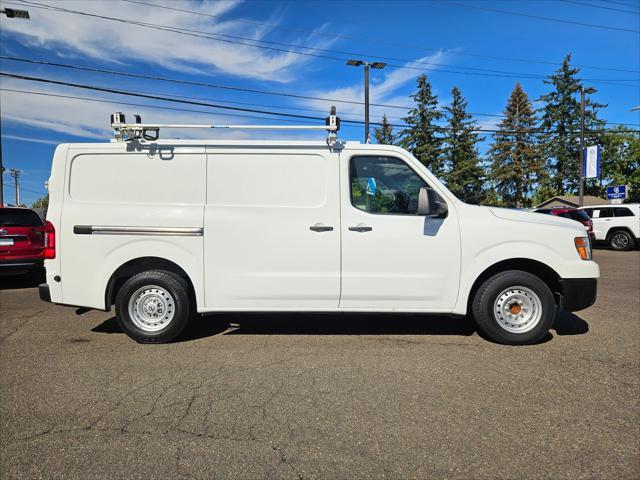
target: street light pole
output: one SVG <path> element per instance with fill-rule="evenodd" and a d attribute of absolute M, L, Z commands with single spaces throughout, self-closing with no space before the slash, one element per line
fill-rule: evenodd
<path fill-rule="evenodd" d="M 365 113 L 365 143 L 368 144 L 370 143 L 369 116 L 369 73 L 370 65 L 367 63 L 365 63 L 364 74 L 364 91 Z"/>
<path fill-rule="evenodd" d="M 580 139 L 579 166 L 580 170 L 579 175 L 579 206 L 582 207 L 584 198 L 584 132 L 585 120 L 584 116 L 585 104 L 585 93 L 584 88 L 581 88 L 581 93 L 580 114 L 581 118 L 580 135 Z"/>
<path fill-rule="evenodd" d="M 8 8 L 2 8 L 0 11 L 0 16 L 4 15 L 8 18 L 12 18 L 28 20 L 30 17 L 29 12 L 25 10 L 19 10 Z M 2 156 L 2 140 L 1 121 L 0 124 L 0 207 L 4 205 L 4 193 L 3 176 L 4 170 Z"/>
<path fill-rule="evenodd" d="M 348 60 L 346 65 L 358 67 L 364 65 L 364 115 L 365 131 L 364 140 L 366 144 L 370 143 L 369 125 L 370 121 L 369 108 L 369 72 L 370 68 L 379 69 L 383 69 L 386 65 L 386 63 L 380 62 L 369 62 L 361 60 Z"/>

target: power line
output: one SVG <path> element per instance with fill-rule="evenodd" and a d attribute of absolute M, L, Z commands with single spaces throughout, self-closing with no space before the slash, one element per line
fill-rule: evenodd
<path fill-rule="evenodd" d="M 276 96 L 321 101 L 329 103 L 363 105 L 362 101 L 356 101 L 332 98 L 303 95 L 284 92 L 279 92 L 251 89 L 226 85 L 214 84 L 176 79 L 168 77 L 153 76 L 135 73 L 101 69 L 92 67 L 87 67 L 75 65 L 50 62 L 41 60 L 27 59 L 0 55 L 0 60 L 7 60 L 26 63 L 64 68 L 95 73 L 99 73 L 166 82 L 235 91 L 239 91 L 245 93 L 253 93 Z M 415 107 L 407 106 L 375 103 L 371 103 L 372 106 L 384 108 L 399 109 L 406 111 Z M 493 118 L 497 117 L 502 118 L 504 114 L 492 113 L 466 112 L 473 116 L 481 116 Z M 636 126 L 640 124 L 627 124 L 623 123 L 605 122 L 612 125 Z M 273 109 L 273 106 L 250 103 L 246 103 L 247 105 L 268 107 Z M 389 116 L 388 118 L 403 119 L 400 117 L 395 117 Z M 197 97 L 182 97 L 185 98 L 199 98 Z M 438 110 L 442 112 L 446 110 L 442 109 Z"/>
<path fill-rule="evenodd" d="M 201 114 L 210 115 L 226 116 L 236 118 L 244 118 L 260 120 L 265 120 L 284 121 L 279 118 L 224 113 L 172 107 L 144 104 L 126 102 L 122 102 L 117 100 L 107 100 L 70 95 L 57 94 L 24 90 L 5 88 L 0 88 L 0 91 L 5 91 L 14 93 L 27 94 L 51 97 L 71 99 L 100 103 L 148 108 Z M 316 124 L 315 122 L 299 120 L 301 123 Z M 349 118 L 342 121 L 349 121 Z M 196 97 L 187 97 L 191 99 Z"/>
<path fill-rule="evenodd" d="M 636 3 L 630 4 L 631 3 L 622 2 L 611 0 L 599 0 L 605 3 L 616 4 L 614 5 L 619 5 L 631 8 L 638 8 Z"/>
<path fill-rule="evenodd" d="M 615 11 L 634 14 L 636 15 L 640 15 L 640 11 L 625 10 L 613 7 L 608 7 L 600 5 L 596 5 L 588 3 L 584 3 L 579 1 L 573 0 L 559 0 L 565 3 L 568 3 L 583 6 L 594 8 L 602 9 L 604 10 Z"/>
<path fill-rule="evenodd" d="M 319 32 L 314 30 L 298 28 L 271 23 L 261 22 L 246 19 L 236 18 L 220 15 L 216 15 L 179 8 L 172 7 L 136 0 L 120 0 L 126 2 L 148 6 L 156 8 L 186 13 L 227 21 L 231 21 L 259 26 L 266 26 L 272 28 L 318 36 L 331 37 L 352 41 L 397 47 L 432 52 L 438 52 L 442 49 L 427 48 L 420 46 L 369 39 L 327 32 Z M 479 58 L 485 58 L 497 60 L 503 60 L 515 62 L 559 66 L 562 63 L 537 60 L 497 56 L 477 53 L 450 51 L 449 54 Z M 576 66 L 583 69 L 590 69 L 636 73 L 640 71 L 627 69 L 589 65 Z"/>
<path fill-rule="evenodd" d="M 226 85 L 175 79 L 169 77 L 153 76 L 135 73 L 94 68 L 68 64 L 57 63 L 45 61 L 12 57 L 0 55 L 0 60 L 6 60 L 65 68 L 96 73 L 102 73 L 135 78 L 161 81 L 173 83 L 235 91 L 293 98 L 322 101 L 336 103 L 363 105 L 363 102 L 350 100 L 295 94 L 287 92 L 279 92 L 246 88 Z M 412 106 L 407 106 L 373 103 L 370 104 L 373 106 L 406 110 L 413 108 Z M 495 117 L 501 114 L 475 113 L 470 113 L 473 115 Z"/>
<path fill-rule="evenodd" d="M 47 190 L 43 186 L 43 190 L 39 191 L 32 190 L 24 187 L 20 185 L 19 188 L 20 192 L 25 191 L 30 193 L 41 194 L 43 194 L 41 193 Z M 7 187 L 15 188 L 16 187 L 12 184 L 7 182 L 4 182 L 4 186 Z"/>
<path fill-rule="evenodd" d="M 603 29 L 619 31 L 631 33 L 640 33 L 640 30 L 637 30 L 613 26 L 587 23 L 550 17 L 528 14 L 506 10 L 484 7 L 476 5 L 466 4 L 444 0 L 433 0 L 439 3 L 461 7 L 496 13 L 506 14 L 516 16 L 567 24 Z"/>
<path fill-rule="evenodd" d="M 20 0 L 25 4 L 33 7 L 113 21 L 136 26 L 221 42 L 241 45 L 285 53 L 342 62 L 348 60 L 348 58 L 308 52 L 303 52 L 260 44 L 264 43 L 324 52 L 344 54 L 350 56 L 363 55 L 359 53 L 349 52 L 276 42 L 253 39 L 203 31 L 137 21 L 113 17 L 41 4 L 27 0 Z M 472 68 L 478 70 L 487 70 L 482 72 L 458 71 L 436 68 L 427 68 L 404 65 L 387 64 L 391 67 L 421 71 L 447 73 L 465 75 L 472 75 L 488 77 L 525 79 L 538 78 L 547 78 L 543 75 L 525 74 L 518 74 L 514 72 L 505 72 L 486 69 L 479 69 L 475 67 L 452 67 L 456 68 Z M 627 87 L 635 87 L 635 85 L 629 85 L 615 82 L 635 81 L 635 79 L 584 79 L 592 82 Z M 426 62 L 418 62 L 410 60 L 394 59 L 414 64 L 434 64 Z M 382 59 L 388 59 L 393 57 L 376 57 Z"/>
<path fill-rule="evenodd" d="M 136 92 L 108 88 L 90 85 L 73 83 L 35 77 L 0 72 L 0 76 L 44 83 L 68 86 L 83 89 L 136 97 L 152 99 L 169 102 L 195 105 L 247 112 L 260 113 L 277 116 L 307 120 L 315 120 L 323 123 L 324 118 L 278 112 L 272 112 L 260 110 L 226 106 L 222 106 L 209 103 L 178 99 Z M 475 132 L 510 134 L 523 133 L 520 131 L 509 131 L 493 129 L 471 129 Z M 447 131 L 452 129 L 447 127 L 435 125 L 431 129 L 438 131 Z M 619 132 L 608 130 L 591 130 L 587 133 L 617 133 Z M 404 129 L 412 126 L 411 125 L 390 124 L 391 127 Z M 525 133 L 536 133 L 540 134 L 549 133 L 538 129 L 532 129 Z M 361 125 L 365 122 L 353 120 L 345 120 L 342 122 Z M 628 132 L 640 132 L 640 130 L 628 130 Z M 379 122 L 374 124 L 381 125 Z M 578 133 L 576 132 L 566 132 L 569 133 Z"/>

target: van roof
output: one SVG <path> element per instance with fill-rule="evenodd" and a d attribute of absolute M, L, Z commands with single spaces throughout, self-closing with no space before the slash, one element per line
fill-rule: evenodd
<path fill-rule="evenodd" d="M 282 140 L 229 140 L 223 139 L 217 140 L 205 139 L 201 140 L 181 139 L 160 139 L 156 141 L 133 141 L 129 142 L 117 141 L 94 143 L 75 143 L 67 144 L 71 150 L 86 149 L 110 149 L 135 148 L 137 146 L 144 148 L 149 148 L 155 146 L 188 146 L 233 147 L 282 147 L 305 148 L 337 148 L 376 149 L 380 148 L 401 150 L 400 147 L 390 145 L 374 144 L 363 144 L 357 141 L 338 142 L 334 147 L 329 147 L 325 141 L 304 141 Z"/>

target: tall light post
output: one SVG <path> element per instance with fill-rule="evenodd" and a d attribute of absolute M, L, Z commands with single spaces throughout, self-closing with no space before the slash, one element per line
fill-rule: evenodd
<path fill-rule="evenodd" d="M 585 91 L 583 86 L 580 92 L 581 96 L 580 107 L 580 141 L 579 166 L 580 169 L 579 174 L 579 207 L 583 207 L 584 195 L 584 152 L 585 114 Z"/>
<path fill-rule="evenodd" d="M 369 128 L 369 68 L 382 69 L 386 66 L 386 63 L 380 62 L 369 62 L 361 60 L 352 60 L 347 60 L 347 65 L 357 67 L 364 66 L 364 93 L 365 115 L 365 143 L 370 143 Z"/>
<path fill-rule="evenodd" d="M 26 19 L 24 20 L 30 19 L 29 12 L 25 10 L 19 10 L 8 8 L 0 9 L 0 18 L 3 14 L 8 18 Z M 3 176 L 4 170 L 2 156 L 2 142 L 1 121 L 0 124 L 0 206 L 4 205 L 4 197 Z"/>

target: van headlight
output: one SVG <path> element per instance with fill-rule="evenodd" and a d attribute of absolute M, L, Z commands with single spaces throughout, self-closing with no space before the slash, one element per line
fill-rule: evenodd
<path fill-rule="evenodd" d="M 582 260 L 592 260 L 592 252 L 591 245 L 589 237 L 576 237 L 574 240 L 575 247 L 579 255 Z"/>

